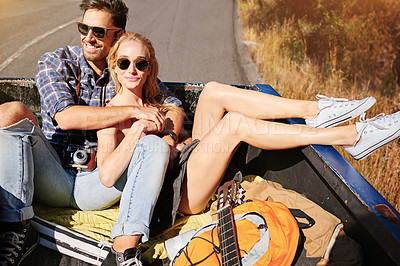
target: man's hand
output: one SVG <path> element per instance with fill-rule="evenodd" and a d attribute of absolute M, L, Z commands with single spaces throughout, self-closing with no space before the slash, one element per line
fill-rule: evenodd
<path fill-rule="evenodd" d="M 176 147 L 175 141 L 173 140 L 171 136 L 167 134 L 168 135 L 165 135 L 161 138 L 164 140 L 169 144 L 170 150 L 169 167 L 171 169 L 172 169 L 175 158 L 176 158 L 179 151 Z"/>
<path fill-rule="evenodd" d="M 177 157 L 179 150 L 174 146 L 170 146 L 170 157 L 169 166 L 171 170 L 174 164 L 174 162 Z"/>

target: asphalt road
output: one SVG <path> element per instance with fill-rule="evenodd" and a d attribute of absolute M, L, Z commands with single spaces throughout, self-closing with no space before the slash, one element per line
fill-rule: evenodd
<path fill-rule="evenodd" d="M 150 38 L 153 42 L 160 65 L 159 77 L 164 81 L 205 82 L 212 80 L 234 84 L 248 84 L 247 71 L 248 67 L 241 63 L 243 58 L 240 54 L 243 49 L 238 50 L 235 37 L 235 19 L 237 19 L 235 0 L 125 0 L 130 10 L 127 30 L 139 32 Z M 36 63 L 40 56 L 46 52 L 67 45 L 80 45 L 80 36 L 76 28 L 75 22 L 81 19 L 82 13 L 79 9 L 80 0 L 0 0 L 0 77 L 34 77 L 36 70 Z M 27 264 L 32 265 L 87 265 L 77 260 L 64 256 L 60 257 L 57 253 L 40 246 Z"/>
<path fill-rule="evenodd" d="M 159 77 L 165 81 L 206 82 L 212 80 L 234 84 L 245 84 L 249 83 L 241 64 L 235 39 L 235 0 L 124 0 L 130 9 L 127 30 L 139 32 L 150 38 L 153 42 L 160 65 Z M 34 77 L 38 58 L 44 53 L 66 45 L 79 45 L 80 36 L 77 31 L 75 22 L 81 19 L 82 14 L 79 8 L 80 1 L 74 0 L 20 0 L 16 1 L 0 0 L 0 77 Z"/>

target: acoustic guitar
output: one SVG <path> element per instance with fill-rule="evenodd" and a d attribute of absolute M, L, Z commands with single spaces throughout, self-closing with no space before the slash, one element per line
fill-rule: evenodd
<path fill-rule="evenodd" d="M 227 182 L 219 188 L 217 195 L 218 195 L 217 202 L 218 228 L 218 232 L 220 244 L 222 263 L 223 266 L 232 266 L 241 265 L 240 260 L 240 255 L 238 246 L 237 237 L 233 215 L 232 208 L 242 203 L 241 202 L 242 195 L 243 189 L 239 185 L 239 184 L 232 180 Z"/>

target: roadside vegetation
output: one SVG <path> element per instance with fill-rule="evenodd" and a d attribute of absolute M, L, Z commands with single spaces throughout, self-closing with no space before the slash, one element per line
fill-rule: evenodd
<path fill-rule="evenodd" d="M 238 0 L 243 30 L 243 38 L 247 44 L 252 57 L 264 82 L 270 84 L 284 97 L 314 100 L 316 93 L 340 98 L 359 99 L 372 95 L 377 99 L 377 103 L 367 113 L 368 119 L 382 113 L 389 114 L 400 110 L 400 0 Z M 374 153 L 363 161 L 356 161 L 341 148 L 337 149 L 396 209 L 400 211 L 400 141 L 395 141 Z"/>

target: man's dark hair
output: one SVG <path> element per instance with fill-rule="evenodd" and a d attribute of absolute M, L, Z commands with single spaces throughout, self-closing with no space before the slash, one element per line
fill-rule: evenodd
<path fill-rule="evenodd" d="M 128 8 L 122 0 L 82 0 L 81 4 L 80 5 L 80 9 L 85 13 L 87 10 L 92 9 L 103 10 L 108 12 L 111 14 L 111 18 L 114 25 L 116 27 L 120 28 L 125 29 L 128 17 Z"/>

